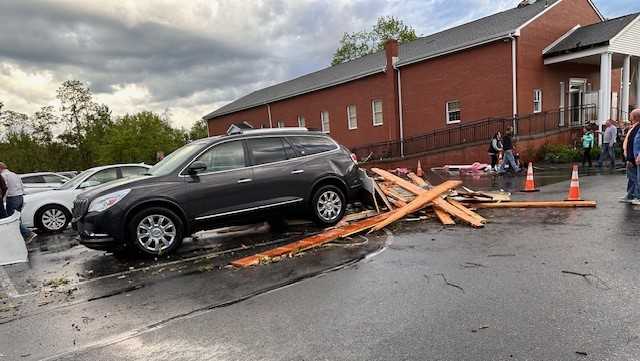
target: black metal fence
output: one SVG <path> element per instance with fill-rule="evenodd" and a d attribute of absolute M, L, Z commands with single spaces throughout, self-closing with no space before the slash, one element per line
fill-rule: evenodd
<path fill-rule="evenodd" d="M 402 141 L 391 141 L 375 143 L 355 148 L 351 150 L 361 161 L 374 161 L 398 158 L 432 151 L 441 150 L 466 144 L 486 142 L 488 144 L 490 140 L 497 131 L 505 132 L 508 128 L 513 127 L 517 136 L 522 137 L 534 136 L 564 129 L 579 127 L 597 121 L 597 107 L 593 105 L 531 114 L 523 117 L 513 118 L 489 118 L 478 121 L 463 123 L 459 125 L 436 130 L 416 137 L 407 138 Z"/>

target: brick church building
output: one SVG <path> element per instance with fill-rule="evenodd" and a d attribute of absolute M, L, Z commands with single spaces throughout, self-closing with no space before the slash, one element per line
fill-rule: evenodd
<path fill-rule="evenodd" d="M 395 155 L 403 157 L 410 140 L 429 141 L 425 135 L 448 132 L 450 144 L 453 130 L 457 130 L 457 143 L 471 139 L 470 128 L 473 124 L 473 135 L 488 138 L 490 133 L 476 133 L 482 119 L 529 119 L 529 130 L 544 125 L 545 132 L 549 128 L 588 122 L 602 123 L 609 118 L 625 120 L 631 107 L 640 105 L 640 13 L 606 20 L 591 0 L 528 0 L 511 9 L 406 43 L 388 42 L 384 50 L 253 92 L 206 115 L 210 135 L 224 134 L 232 124 L 245 124 L 255 128 L 301 126 L 326 132 L 339 142 L 351 148 L 374 144 L 401 144 Z M 441 148 L 448 142 L 440 140 Z"/>

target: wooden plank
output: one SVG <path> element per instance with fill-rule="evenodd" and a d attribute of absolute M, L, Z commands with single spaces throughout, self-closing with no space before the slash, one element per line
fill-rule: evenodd
<path fill-rule="evenodd" d="M 331 229 L 326 231 L 283 246 L 282 246 L 250 256 L 239 259 L 231 262 L 231 265 L 242 268 L 252 266 L 269 259 L 303 251 L 323 245 L 336 239 L 345 237 L 359 233 L 369 229 L 395 213 L 397 211 L 391 211 L 345 226 Z"/>
<path fill-rule="evenodd" d="M 400 208 L 404 207 L 409 203 L 401 201 L 393 198 L 389 198 L 388 201 L 393 204 L 396 208 Z"/>
<path fill-rule="evenodd" d="M 412 183 L 390 173 L 384 170 L 377 168 L 372 168 L 371 171 L 387 180 L 388 180 L 409 191 L 417 195 L 419 195 L 426 191 L 426 190 Z"/>
<path fill-rule="evenodd" d="M 485 224 L 475 217 L 469 215 L 458 208 L 452 205 L 446 200 L 441 199 L 434 201 L 435 204 L 446 212 L 464 221 L 474 227 L 479 228 L 483 227 Z"/>
<path fill-rule="evenodd" d="M 430 189 L 431 187 L 431 185 L 422 178 L 418 176 L 414 173 L 410 172 L 409 174 L 408 172 L 408 177 L 413 183 L 422 188 L 426 189 Z"/>
<path fill-rule="evenodd" d="M 424 207 L 442 194 L 461 185 L 463 183 L 459 181 L 447 181 L 435 187 L 431 190 L 427 191 L 422 190 L 418 197 L 409 203 L 407 206 L 403 207 L 383 221 L 372 228 L 372 231 L 377 231 L 398 220 Z"/>
<path fill-rule="evenodd" d="M 400 201 L 407 203 L 411 201 L 412 200 L 395 191 L 394 189 L 390 188 L 383 184 L 379 184 L 380 188 L 383 192 L 385 194 L 388 196 Z"/>
<path fill-rule="evenodd" d="M 479 208 L 586 208 L 593 208 L 597 207 L 597 203 L 594 201 L 512 201 L 508 202 L 486 203 L 474 203 L 472 207 Z"/>
<path fill-rule="evenodd" d="M 456 200 L 448 199 L 447 201 L 454 206 L 462 211 L 466 214 L 477 219 L 479 222 L 483 223 L 487 223 L 487 219 L 484 218 L 475 212 L 472 211 Z"/>
<path fill-rule="evenodd" d="M 386 196 L 382 191 L 376 181 L 374 181 L 374 188 L 376 192 L 380 197 L 383 201 L 388 209 L 389 210 L 393 210 L 393 208 Z"/>
<path fill-rule="evenodd" d="M 379 212 L 375 210 L 367 210 L 357 213 L 355 213 L 347 215 L 342 219 L 342 221 L 351 222 L 353 222 L 372 217 L 377 215 Z"/>
<path fill-rule="evenodd" d="M 436 215 L 440 221 L 443 225 L 454 225 L 456 224 L 452 217 L 440 207 L 437 206 L 433 208 Z"/>

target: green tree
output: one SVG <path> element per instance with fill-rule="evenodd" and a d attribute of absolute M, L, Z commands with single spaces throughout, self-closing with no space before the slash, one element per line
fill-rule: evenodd
<path fill-rule="evenodd" d="M 184 131 L 172 127 L 166 119 L 162 119 L 158 114 L 146 111 L 131 115 L 126 115 L 117 120 L 107 130 L 101 145 L 98 158 L 101 163 L 107 164 L 127 162 L 135 163 L 142 162 L 153 165 L 157 160 L 157 153 L 168 154 L 185 143 L 186 135 Z"/>
<path fill-rule="evenodd" d="M 332 65 L 335 65 L 355 59 L 384 49 L 384 45 L 388 39 L 393 39 L 397 40 L 401 43 L 416 40 L 417 36 L 414 29 L 407 25 L 405 25 L 403 21 L 392 16 L 387 17 L 379 17 L 372 29 L 351 33 L 344 33 L 339 46 L 333 56 Z"/>
<path fill-rule="evenodd" d="M 208 137 L 208 125 L 206 121 L 204 120 L 197 120 L 192 126 L 188 134 L 188 137 L 190 141 L 191 141 Z"/>

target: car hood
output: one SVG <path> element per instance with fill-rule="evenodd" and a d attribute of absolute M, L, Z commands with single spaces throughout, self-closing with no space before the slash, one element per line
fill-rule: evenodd
<path fill-rule="evenodd" d="M 167 180 L 163 181 L 159 179 L 163 177 L 149 176 L 141 176 L 139 177 L 122 179 L 110 182 L 106 184 L 93 188 L 82 193 L 78 196 L 79 198 L 94 199 L 101 196 L 124 189 L 132 189 L 132 190 L 145 188 L 156 187 L 163 184 L 179 182 L 176 180 Z"/>
<path fill-rule="evenodd" d="M 50 189 L 52 190 L 47 190 L 40 192 L 28 194 L 24 195 L 24 203 L 31 202 L 37 202 L 37 201 L 57 198 L 73 191 L 69 190 L 64 190 Z"/>

